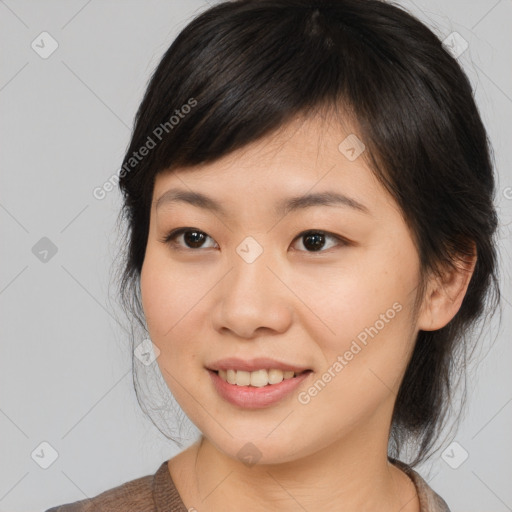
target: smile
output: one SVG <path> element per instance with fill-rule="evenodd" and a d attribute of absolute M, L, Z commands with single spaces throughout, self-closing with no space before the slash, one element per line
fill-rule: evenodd
<path fill-rule="evenodd" d="M 308 369 L 298 373 L 273 369 L 268 370 L 264 369 L 254 371 L 220 370 L 216 371 L 209 369 L 208 371 L 215 390 L 220 398 L 232 405 L 245 409 L 260 409 L 274 405 L 292 394 L 313 372 Z M 269 380 L 278 381 L 272 384 Z M 228 379 L 235 382 L 230 383 Z"/>
<path fill-rule="evenodd" d="M 275 385 L 280 383 L 284 380 L 293 378 L 305 372 L 284 371 L 277 369 L 262 369 L 250 372 L 249 371 L 228 369 L 229 370 L 219 370 L 218 374 L 221 379 L 230 384 L 241 386 L 263 387 L 269 385 Z"/>

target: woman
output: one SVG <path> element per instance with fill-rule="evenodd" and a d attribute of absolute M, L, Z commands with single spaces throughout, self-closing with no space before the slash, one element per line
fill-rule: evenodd
<path fill-rule="evenodd" d="M 150 474 L 89 499 L 50 510 L 200 511 L 267 510 L 442 512 L 450 508 L 412 467 L 430 455 L 446 415 L 457 356 L 467 348 L 465 336 L 485 311 L 492 290 L 499 299 L 496 274 L 494 179 L 485 132 L 468 81 L 459 65 L 427 27 L 398 7 L 375 0 L 241 0 L 218 4 L 197 17 L 180 33 L 157 67 L 138 112 L 132 139 L 119 174 L 128 239 L 121 293 L 150 336 L 161 374 L 179 405 L 201 432 L 201 439 Z M 408 441 L 416 447 L 416 456 L 409 464 L 397 459 Z"/>

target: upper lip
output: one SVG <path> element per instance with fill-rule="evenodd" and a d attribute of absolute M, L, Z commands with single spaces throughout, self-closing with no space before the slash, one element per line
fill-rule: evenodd
<path fill-rule="evenodd" d="M 234 357 L 218 360 L 208 365 L 207 368 L 214 371 L 231 369 L 234 370 L 239 370 L 251 372 L 262 369 L 279 369 L 283 371 L 294 371 L 295 373 L 299 373 L 309 369 L 309 368 L 287 363 L 264 357 L 245 360 Z"/>

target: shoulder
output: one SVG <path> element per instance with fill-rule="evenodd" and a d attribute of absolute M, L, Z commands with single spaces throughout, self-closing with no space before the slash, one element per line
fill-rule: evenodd
<path fill-rule="evenodd" d="M 155 492 L 158 494 L 165 485 L 169 485 L 169 481 L 167 467 L 167 460 L 160 465 L 160 466 L 155 474 L 145 476 L 132 480 L 103 492 L 94 497 L 62 505 L 48 509 L 46 512 L 125 512 L 131 510 L 139 512 L 154 512 L 158 510 L 155 501 Z"/>
<path fill-rule="evenodd" d="M 451 512 L 447 504 L 428 484 L 412 467 L 405 463 L 396 459 L 390 459 L 390 461 L 406 473 L 413 482 L 416 488 L 420 504 L 420 512 Z"/>

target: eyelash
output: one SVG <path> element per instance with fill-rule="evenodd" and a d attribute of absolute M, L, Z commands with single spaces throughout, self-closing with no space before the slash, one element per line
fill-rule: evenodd
<path fill-rule="evenodd" d="M 196 228 L 190 227 L 184 227 L 171 230 L 164 238 L 160 239 L 160 242 L 172 246 L 174 250 L 194 251 L 198 251 L 205 248 L 202 247 L 194 248 L 178 245 L 176 241 L 177 237 L 187 232 L 194 232 L 206 235 L 209 238 L 213 239 L 206 233 Z M 297 240 L 308 235 L 317 234 L 323 235 L 327 238 L 331 238 L 337 241 L 338 245 L 343 246 L 351 245 L 348 241 L 339 236 L 326 231 L 309 229 L 300 233 L 295 237 L 293 241 Z M 323 248 L 317 251 L 300 251 L 305 252 L 312 254 L 327 252 L 334 247 L 331 247 L 325 250 Z"/>

